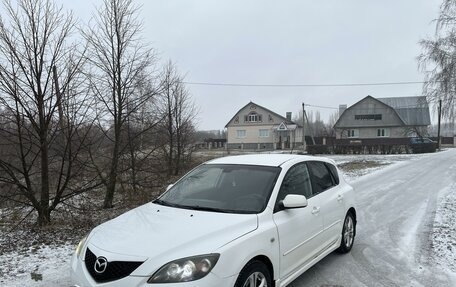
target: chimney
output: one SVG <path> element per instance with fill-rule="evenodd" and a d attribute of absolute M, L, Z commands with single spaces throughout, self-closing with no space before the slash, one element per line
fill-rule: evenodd
<path fill-rule="evenodd" d="M 286 119 L 289 121 L 293 120 L 292 119 L 292 112 L 286 112 Z"/>
<path fill-rule="evenodd" d="M 347 105 L 346 104 L 343 104 L 339 105 L 339 117 L 341 116 L 343 112 L 347 109 Z"/>

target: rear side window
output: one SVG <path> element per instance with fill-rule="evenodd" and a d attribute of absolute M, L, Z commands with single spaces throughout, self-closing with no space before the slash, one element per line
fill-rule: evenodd
<path fill-rule="evenodd" d="M 329 170 L 331 175 L 333 179 L 334 184 L 337 185 L 339 184 L 339 176 L 337 170 L 337 169 L 334 165 L 327 163 L 325 163 L 325 164 Z"/>
<path fill-rule="evenodd" d="M 313 187 L 313 190 L 314 194 L 320 193 L 330 188 L 335 185 L 334 183 L 328 167 L 326 166 L 324 162 L 310 161 L 312 162 L 308 162 L 308 166 L 310 171 Z"/>

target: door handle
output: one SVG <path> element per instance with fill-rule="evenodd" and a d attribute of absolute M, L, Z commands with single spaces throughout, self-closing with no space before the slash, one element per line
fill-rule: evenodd
<path fill-rule="evenodd" d="M 320 211 L 320 207 L 318 207 L 314 206 L 311 212 L 313 214 L 318 214 Z"/>
<path fill-rule="evenodd" d="M 343 201 L 343 196 L 339 194 L 337 197 L 337 201 L 339 202 Z"/>

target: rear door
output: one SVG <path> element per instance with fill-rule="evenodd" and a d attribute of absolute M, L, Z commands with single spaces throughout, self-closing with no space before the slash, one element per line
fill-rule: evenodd
<path fill-rule="evenodd" d="M 331 164 L 319 161 L 310 161 L 308 165 L 312 181 L 312 187 L 320 201 L 322 215 L 324 228 L 322 245 L 326 248 L 336 243 L 340 239 L 345 212 L 344 195 L 339 183 L 337 169 Z"/>
<path fill-rule="evenodd" d="M 313 197 L 309 171 L 305 163 L 299 163 L 290 168 L 283 180 L 276 202 L 273 218 L 278 230 L 280 246 L 280 278 L 287 277 L 312 259 L 318 253 L 321 242 L 321 235 L 323 227 L 323 218 L 320 211 L 320 202 L 318 197 Z M 282 210 L 278 203 L 289 194 L 297 194 L 306 196 L 308 200 L 308 206 L 300 208 Z"/>

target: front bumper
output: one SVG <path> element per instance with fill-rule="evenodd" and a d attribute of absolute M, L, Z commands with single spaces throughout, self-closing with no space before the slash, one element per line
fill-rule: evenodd
<path fill-rule="evenodd" d="M 72 257 L 71 264 L 71 279 L 74 287 L 126 287 L 124 286 L 133 287 L 171 287 L 177 284 L 171 284 L 173 283 L 163 284 L 150 284 L 146 282 L 150 277 L 134 276 L 130 276 L 114 281 L 103 283 L 96 283 L 86 269 L 84 262 L 75 256 Z M 225 278 L 222 278 L 212 273 L 210 273 L 202 279 L 194 281 L 178 283 L 179 287 L 230 287 L 234 286 L 237 276 L 233 276 Z"/>

